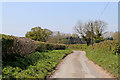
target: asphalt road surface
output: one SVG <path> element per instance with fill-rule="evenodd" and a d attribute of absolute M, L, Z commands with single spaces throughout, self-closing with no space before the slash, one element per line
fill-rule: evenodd
<path fill-rule="evenodd" d="M 83 51 L 73 51 L 75 52 L 69 55 L 64 59 L 63 60 L 57 67 L 54 73 L 51 77 L 52 78 L 113 78 L 110 74 L 94 63 L 92 61 L 88 60 L 86 56 L 84 55 L 87 54 Z"/>

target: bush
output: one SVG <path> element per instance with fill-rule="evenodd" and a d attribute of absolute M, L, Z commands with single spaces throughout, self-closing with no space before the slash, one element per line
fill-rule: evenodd
<path fill-rule="evenodd" d="M 120 43 L 118 43 L 117 48 L 116 46 L 112 53 L 116 55 L 120 55 Z"/>
<path fill-rule="evenodd" d="M 42 42 L 38 42 L 39 44 L 37 48 L 36 47 L 36 51 L 40 51 L 39 52 L 47 50 L 46 49 L 46 45 Z"/>
<path fill-rule="evenodd" d="M 14 41 L 14 39 L 9 36 L 2 34 L 2 55 L 4 58 L 6 54 L 10 54 L 12 52 L 11 48 L 12 49 Z"/>

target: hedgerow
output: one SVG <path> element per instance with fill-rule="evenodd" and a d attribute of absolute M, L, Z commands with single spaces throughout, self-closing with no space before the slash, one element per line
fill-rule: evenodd
<path fill-rule="evenodd" d="M 71 50 L 52 50 L 54 51 L 40 52 L 36 52 L 33 54 L 31 54 L 27 56 L 18 55 L 10 57 L 9 55 L 7 59 L 8 60 L 3 61 L 2 74 L 3 78 L 40 78 L 44 79 L 48 77 L 48 75 L 52 74 L 52 72 L 60 61 L 66 56 L 72 52 Z M 13 59 L 14 57 L 14 61 Z"/>
<path fill-rule="evenodd" d="M 39 44 L 36 50 L 36 51 L 40 51 L 51 50 L 62 50 L 66 49 L 66 46 L 62 44 L 54 44 L 50 43 L 40 42 L 38 41 Z"/>
<path fill-rule="evenodd" d="M 86 50 L 88 46 L 86 45 L 88 44 L 69 44 L 71 45 L 67 45 L 67 48 L 74 50 Z"/>
<path fill-rule="evenodd" d="M 118 73 L 120 69 L 120 66 L 118 65 L 120 65 L 118 61 L 119 61 L 120 54 L 119 56 L 120 52 L 119 54 L 120 48 L 120 46 L 118 42 L 112 41 L 106 41 L 104 42 L 103 42 L 96 44 L 92 47 L 93 46 L 89 46 L 86 51 L 87 54 L 86 55 L 88 58 L 100 66 L 104 69 L 106 70 L 114 76 L 117 77 L 119 77 L 119 73 Z"/>
<path fill-rule="evenodd" d="M 40 42 L 35 41 L 28 38 L 20 37 L 11 36 L 3 35 L 2 33 L 2 55 L 3 53 L 2 62 L 2 74 L 3 78 L 43 78 L 43 79 L 47 77 L 47 75 L 51 74 L 51 71 L 55 69 L 56 66 L 62 58 L 63 58 L 68 54 L 72 52 L 71 50 L 63 50 L 67 48 L 66 47 L 65 45 L 55 44 Z M 43 52 L 47 50 L 49 52 Z M 49 51 L 52 50 L 54 51 Z M 36 52 L 37 51 L 39 52 Z"/>
<path fill-rule="evenodd" d="M 2 34 L 2 54 L 3 58 L 6 54 L 10 54 L 12 50 L 11 51 L 14 41 L 14 39 L 9 36 Z"/>
<path fill-rule="evenodd" d="M 41 42 L 32 40 L 32 39 L 21 37 L 9 36 L 2 34 L 2 51 L 3 57 L 4 59 L 7 55 L 8 56 L 12 54 L 12 55 L 16 54 L 14 55 L 19 54 L 24 55 L 28 55 L 35 52 L 35 51 L 39 51 L 52 50 L 59 50 L 66 49 L 65 45 L 56 44 Z"/>
<path fill-rule="evenodd" d="M 86 45 L 86 44 L 69 45 L 68 48 L 73 49 L 82 50 L 86 51 L 86 56 L 89 57 L 87 58 L 91 60 L 100 66 L 104 68 L 103 69 L 107 70 L 109 73 L 113 74 L 113 76 L 118 77 L 120 77 L 119 72 L 120 68 L 119 64 L 120 65 L 118 61 L 119 61 L 120 55 L 120 43 L 116 41 L 111 41 L 107 40 L 109 41 L 99 42 L 101 43 L 96 43 L 92 46 L 93 45 L 87 46 Z"/>

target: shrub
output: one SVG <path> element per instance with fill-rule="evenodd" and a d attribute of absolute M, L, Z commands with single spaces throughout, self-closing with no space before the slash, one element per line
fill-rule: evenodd
<path fill-rule="evenodd" d="M 44 43 L 40 42 L 38 42 L 39 44 L 37 48 L 36 47 L 36 51 L 40 51 L 39 52 L 46 50 L 46 45 Z"/>
<path fill-rule="evenodd" d="M 116 46 L 112 53 L 116 55 L 120 55 L 120 43 L 118 43 L 117 48 Z"/>
<path fill-rule="evenodd" d="M 14 41 L 14 39 L 9 36 L 2 34 L 2 54 L 4 58 L 6 54 L 10 54 L 12 52 L 11 48 L 12 49 Z"/>

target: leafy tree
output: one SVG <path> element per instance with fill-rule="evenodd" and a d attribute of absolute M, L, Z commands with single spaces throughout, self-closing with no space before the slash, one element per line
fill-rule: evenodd
<path fill-rule="evenodd" d="M 46 42 L 48 38 L 52 33 L 53 32 L 47 29 L 43 29 L 40 27 L 35 27 L 30 30 L 32 31 L 27 32 L 25 35 L 25 37 L 33 39 L 33 40 Z"/>

